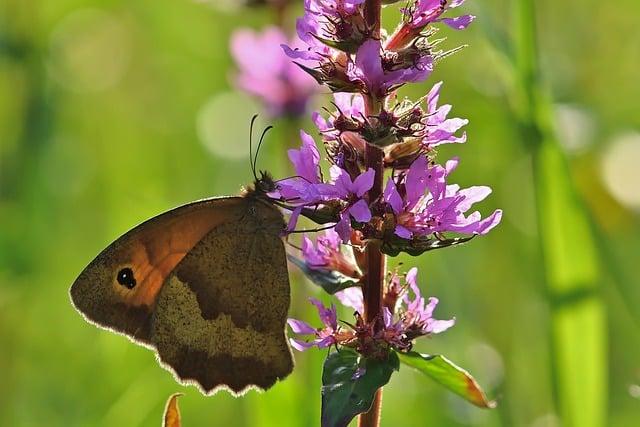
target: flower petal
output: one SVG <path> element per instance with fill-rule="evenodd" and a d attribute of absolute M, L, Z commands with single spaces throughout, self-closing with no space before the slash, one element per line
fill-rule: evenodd
<path fill-rule="evenodd" d="M 335 295 L 342 304 L 353 309 L 362 315 L 364 313 L 363 296 L 362 289 L 358 286 L 354 286 L 335 293 Z"/>
<path fill-rule="evenodd" d="M 353 183 L 353 188 L 351 192 L 355 194 L 359 197 L 362 197 L 366 192 L 370 190 L 373 186 L 375 175 L 374 169 L 370 168 L 367 171 L 361 174 L 357 177 Z"/>
<path fill-rule="evenodd" d="M 361 222 L 366 222 L 370 221 L 372 216 L 370 210 L 366 201 L 361 199 L 354 204 L 348 209 L 349 213 L 356 221 Z"/>
<path fill-rule="evenodd" d="M 289 338 L 289 341 L 292 347 L 297 350 L 302 352 L 307 350 L 312 347 L 315 346 L 315 342 L 308 342 L 294 338 Z"/>
<path fill-rule="evenodd" d="M 390 205 L 394 213 L 399 214 L 402 210 L 402 199 L 398 191 L 395 183 L 393 177 L 390 177 L 385 188 L 383 195 L 384 201 Z"/>
<path fill-rule="evenodd" d="M 450 27 L 457 30 L 462 30 L 466 28 L 475 20 L 476 16 L 472 15 L 463 15 L 458 17 L 450 18 L 441 18 L 440 21 L 444 23 Z"/>
<path fill-rule="evenodd" d="M 307 323 L 303 321 L 291 318 L 287 319 L 287 323 L 294 333 L 299 334 L 308 335 L 316 333 L 316 329 Z"/>

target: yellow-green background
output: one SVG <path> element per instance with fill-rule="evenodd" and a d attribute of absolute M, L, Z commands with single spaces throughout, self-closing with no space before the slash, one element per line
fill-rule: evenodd
<path fill-rule="evenodd" d="M 249 118 L 261 107 L 231 87 L 233 67 L 227 46 L 230 33 L 239 26 L 264 27 L 273 17 L 261 10 L 226 11 L 195 1 L 0 0 L 0 426 L 158 426 L 166 397 L 177 390 L 186 393 L 180 402 L 185 426 L 318 426 L 322 351 L 295 355 L 298 367 L 288 379 L 265 394 L 251 393 L 237 400 L 223 393 L 205 399 L 193 388 L 179 387 L 167 372 L 157 366 L 152 352 L 84 322 L 70 305 L 67 290 L 76 275 L 110 241 L 140 221 L 180 203 L 207 196 L 236 193 L 250 179 L 247 140 Z M 455 315 L 458 324 L 448 332 L 419 343 L 420 351 L 444 354 L 470 370 L 500 404 L 494 411 L 478 410 L 407 369 L 402 369 L 385 390 L 382 426 L 573 426 L 581 424 L 568 418 L 561 424 L 562 407 L 591 419 L 586 426 L 640 426 L 640 291 L 636 273 L 640 248 L 638 208 L 620 202 L 606 184 L 609 170 L 626 172 L 626 195 L 637 196 L 640 171 L 628 165 L 639 160 L 623 154 L 609 169 L 602 167 L 622 134 L 638 148 L 640 40 L 637 19 L 640 7 L 636 1 L 535 1 L 543 75 L 552 90 L 559 139 L 568 159 L 572 178 L 590 221 L 589 228 L 559 223 L 570 239 L 592 242 L 600 272 L 591 274 L 597 290 L 555 299 L 543 277 L 555 260 L 557 228 L 547 236 L 544 258 L 541 249 L 536 214 L 530 150 L 517 123 L 521 87 L 500 46 L 504 40 L 517 57 L 512 2 L 504 0 L 468 1 L 479 20 L 464 34 L 445 29 L 449 47 L 468 42 L 471 47 L 441 63 L 430 82 L 414 85 L 406 94 L 422 96 L 435 81 L 445 79 L 441 101 L 454 104 L 454 115 L 469 118 L 469 143 L 443 149 L 440 156 L 460 155 L 462 162 L 453 179 L 463 185 L 488 184 L 495 192 L 482 206 L 484 214 L 500 206 L 505 212 L 502 224 L 490 234 L 461 247 L 429 253 L 417 259 L 403 258 L 406 267 L 418 264 L 423 290 L 442 299 L 437 312 L 442 319 Z M 277 120 L 258 164 L 279 176 L 287 174 L 284 149 L 291 142 L 295 124 Z M 315 317 L 303 298 L 320 292 L 294 275 L 294 314 L 311 321 Z M 586 367 L 584 388 L 574 371 L 576 359 Z M 566 261 L 580 263 L 591 258 L 568 254 Z M 574 359 L 563 358 L 563 349 L 578 349 Z M 597 420 L 601 408 L 606 408 L 605 420 Z M 569 392 L 560 384 L 579 384 Z M 601 307 L 591 311 L 583 302 Z M 309 120 L 301 125 L 312 133 Z M 552 340 L 552 329 L 562 338 Z"/>

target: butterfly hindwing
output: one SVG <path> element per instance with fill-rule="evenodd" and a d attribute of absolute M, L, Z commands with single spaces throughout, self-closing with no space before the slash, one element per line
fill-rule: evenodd
<path fill-rule="evenodd" d="M 279 235 L 283 226 L 279 212 L 269 205 L 259 203 L 251 206 L 242 220 L 218 226 L 203 238 L 184 258 L 169 277 L 159 296 L 153 321 L 152 340 L 157 347 L 160 359 L 172 367 L 179 378 L 189 381 L 194 380 L 207 393 L 219 386 L 226 386 L 237 394 L 252 384 L 265 390 L 292 371 L 292 361 L 284 330 L 289 303 L 289 286 L 284 247 Z"/>

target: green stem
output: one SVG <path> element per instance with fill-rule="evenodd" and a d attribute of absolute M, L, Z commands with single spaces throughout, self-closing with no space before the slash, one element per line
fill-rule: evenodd
<path fill-rule="evenodd" d="M 536 193 L 536 205 L 540 238 L 540 248 L 548 301 L 551 311 L 551 337 L 555 386 L 563 426 L 598 427 L 605 425 L 606 414 L 607 380 L 606 328 L 603 304 L 597 291 L 601 276 L 597 248 L 587 214 L 572 181 L 568 164 L 552 128 L 552 107 L 541 81 L 538 66 L 534 0 L 518 0 L 515 4 L 516 65 L 519 101 L 518 122 L 520 132 L 532 155 Z"/>

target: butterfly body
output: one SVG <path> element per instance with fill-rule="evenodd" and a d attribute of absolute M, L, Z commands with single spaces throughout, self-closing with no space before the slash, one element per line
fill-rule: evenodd
<path fill-rule="evenodd" d="M 290 295 L 285 249 L 280 235 L 285 226 L 282 214 L 257 191 L 251 191 L 243 196 L 207 199 L 181 206 L 142 223 L 112 243 L 89 264 L 72 285 L 70 292 L 73 304 L 90 322 L 126 335 L 138 343 L 155 349 L 162 364 L 173 372 L 182 383 L 195 383 L 207 395 L 222 386 L 238 394 L 251 387 L 266 389 L 291 372 L 293 364 L 285 333 L 285 327 Z"/>

